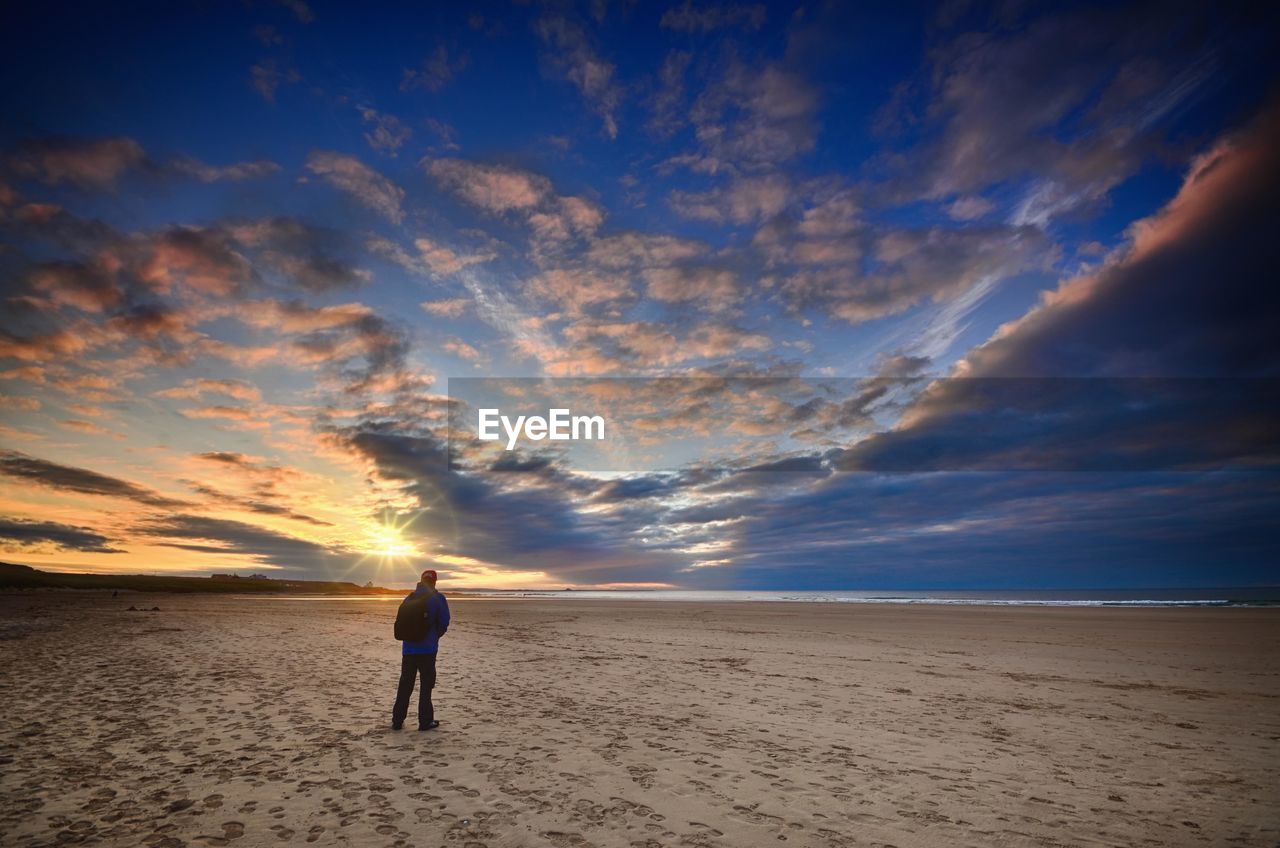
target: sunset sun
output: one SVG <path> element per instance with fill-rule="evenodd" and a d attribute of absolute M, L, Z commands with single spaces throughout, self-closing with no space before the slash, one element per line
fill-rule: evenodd
<path fill-rule="evenodd" d="M 361 553 L 366 557 L 373 557 L 388 561 L 400 560 L 418 556 L 420 552 L 416 544 L 404 536 L 413 520 L 413 516 L 398 520 L 385 514 L 380 520 L 375 520 L 365 529 L 365 536 L 360 547 Z"/>

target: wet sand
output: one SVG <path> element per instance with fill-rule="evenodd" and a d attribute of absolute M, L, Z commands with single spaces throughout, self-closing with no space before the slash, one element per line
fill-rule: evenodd
<path fill-rule="evenodd" d="M 0 595 L 0 845 L 115 845 L 588 846 L 835 846 L 1277 845 L 1280 835 L 1280 609 L 1084 609 L 457 599 L 439 663 L 438 732 L 388 729 L 399 659 L 387 602 L 74 593 Z M 130 604 L 160 612 L 125 612 Z"/>

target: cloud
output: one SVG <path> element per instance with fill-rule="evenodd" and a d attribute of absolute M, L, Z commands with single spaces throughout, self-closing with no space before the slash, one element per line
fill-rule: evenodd
<path fill-rule="evenodd" d="M 198 378 L 185 380 L 180 386 L 154 392 L 159 397 L 189 399 L 197 399 L 206 394 L 217 394 L 239 400 L 254 402 L 261 400 L 261 393 L 257 386 L 247 381 L 238 379 L 223 379 Z"/>
<path fill-rule="evenodd" d="M 82 263 L 61 261 L 45 263 L 36 266 L 27 274 L 32 289 L 46 295 L 55 303 L 69 305 L 86 312 L 102 313 L 120 305 L 124 296 L 124 292 L 109 269 L 100 264 L 87 265 Z"/>
<path fill-rule="evenodd" d="M 498 255 L 490 249 L 472 253 L 463 253 L 425 236 L 413 240 L 417 255 L 411 254 L 399 245 L 380 237 L 371 238 L 369 242 L 370 249 L 394 262 L 407 270 L 419 275 L 444 277 L 451 276 L 470 266 L 491 261 Z"/>
<path fill-rule="evenodd" d="M 646 102 L 651 114 L 646 129 L 663 140 L 669 138 L 682 127 L 688 117 L 683 113 L 686 94 L 685 77 L 692 62 L 693 54 L 688 51 L 673 50 L 668 52 L 659 71 L 656 87 Z"/>
<path fill-rule="evenodd" d="M 766 334 L 746 330 L 729 324 L 705 323 L 693 326 L 681 335 L 677 328 L 654 322 L 635 321 L 582 320 L 566 327 L 562 333 L 572 347 L 560 353 L 561 359 L 547 364 L 548 371 L 559 376 L 581 375 L 586 376 L 628 370 L 638 372 L 665 368 L 682 363 L 768 350 L 774 345 Z"/>
<path fill-rule="evenodd" d="M 544 177 L 507 166 L 476 163 L 458 159 L 435 159 L 423 163 L 426 171 L 444 187 L 473 205 L 492 213 L 500 213 L 516 210 L 527 210 L 541 205 L 551 192 L 551 182 Z"/>
<path fill-rule="evenodd" d="M 138 266 L 136 272 L 138 279 L 156 293 L 168 293 L 181 284 L 210 295 L 226 295 L 246 289 L 256 277 L 249 260 L 238 250 L 229 233 L 222 229 L 176 226 L 137 241 Z"/>
<path fill-rule="evenodd" d="M 542 41 L 549 49 L 548 60 L 561 76 L 576 87 L 590 108 L 599 116 L 610 139 L 616 139 L 618 134 L 616 115 L 622 96 L 622 89 L 615 79 L 616 66 L 602 59 L 595 51 L 582 27 L 564 17 L 543 17 L 535 24 L 535 29 Z"/>
<path fill-rule="evenodd" d="M 476 348 L 462 340 L 457 338 L 450 338 L 443 341 L 440 345 L 441 350 L 445 352 L 474 363 L 485 358 Z"/>
<path fill-rule="evenodd" d="M 308 292 L 323 293 L 367 283 L 373 278 L 369 272 L 354 265 L 351 254 L 355 252 L 356 243 L 349 235 L 341 231 L 309 224 L 295 218 L 276 217 L 230 223 L 222 228 L 231 239 L 243 246 L 257 251 L 256 258 L 265 271 L 272 271 L 284 277 L 290 284 Z"/>
<path fill-rule="evenodd" d="M 48 544 L 60 550 L 96 553 L 124 553 L 122 549 L 111 547 L 109 538 L 88 528 L 73 526 L 56 522 L 0 518 L 0 538 L 21 548 L 28 548 Z"/>
<path fill-rule="evenodd" d="M 452 298 L 448 299 L 421 302 L 420 307 L 429 314 L 440 317 L 451 318 L 459 318 L 471 306 L 471 301 L 466 298 Z"/>
<path fill-rule="evenodd" d="M 209 183 L 224 181 L 236 182 L 268 176 L 279 171 L 281 166 L 269 160 L 261 160 L 235 163 L 224 166 L 213 166 L 191 157 L 180 157 L 170 164 L 170 169 L 176 173 L 192 177 L 202 182 Z"/>
<path fill-rule="evenodd" d="M 947 207 L 947 213 L 952 219 L 960 221 L 971 221 L 980 219 L 991 213 L 995 209 L 995 204 L 989 200 L 980 196 L 972 195 L 960 196 Z M 1026 223 L 1023 216 L 1015 215 L 1015 223 Z M 1042 219 L 1034 223 L 1043 224 L 1046 220 Z"/>
<path fill-rule="evenodd" d="M 685 562 L 680 558 L 618 542 L 618 535 L 603 520 L 580 513 L 574 506 L 574 480 L 556 478 L 553 470 L 544 465 L 539 472 L 525 474 L 464 472 L 451 468 L 447 447 L 429 434 L 401 430 L 388 422 L 334 430 L 333 435 L 345 449 L 366 461 L 372 475 L 411 499 L 417 508 L 408 531 L 436 556 L 460 556 L 506 568 L 547 571 L 565 582 L 661 581 Z"/>
<path fill-rule="evenodd" d="M 579 315 L 597 305 L 613 303 L 632 297 L 633 291 L 626 277 L 618 274 L 602 273 L 588 269 L 566 268 L 555 268 L 543 272 L 530 280 L 525 288 L 532 297 L 555 304 L 559 308 L 568 310 L 571 315 Z"/>
<path fill-rule="evenodd" d="M 164 164 L 154 162 L 137 141 L 127 137 L 96 138 L 50 137 L 25 142 L 3 160 L 4 169 L 22 179 L 30 179 L 54 186 L 68 184 L 84 190 L 113 191 L 121 179 L 131 172 L 142 172 L 157 176 L 189 177 L 207 183 L 223 181 L 241 181 L 268 176 L 279 171 L 279 165 L 268 160 L 238 162 L 223 166 L 211 165 L 189 156 L 180 156 Z M 27 207 L 27 215 L 35 214 L 41 207 Z M 56 207 L 43 207 L 51 213 L 59 211 Z"/>
<path fill-rule="evenodd" d="M 697 153 L 671 160 L 670 165 L 682 165 L 703 173 L 774 170 L 783 163 L 813 149 L 816 138 L 816 115 L 820 100 L 814 88 L 796 72 L 776 63 L 754 68 L 734 60 L 719 80 L 707 87 L 695 100 L 690 115 L 700 149 Z"/>
<path fill-rule="evenodd" d="M 0 409 L 8 410 L 27 411 L 36 411 L 42 408 L 42 403 L 38 398 L 25 396 L 17 396 L 5 394 L 0 394 Z"/>
<path fill-rule="evenodd" d="M 663 234 L 653 234 L 635 231 L 626 231 L 597 238 L 591 242 L 585 255 L 587 261 L 602 268 L 613 270 L 663 266 L 698 258 L 708 251 L 707 244 L 696 240 Z"/>
<path fill-rule="evenodd" d="M 418 237 L 414 242 L 423 262 L 430 271 L 438 275 L 446 276 L 454 274 L 468 266 L 489 261 L 495 258 L 496 254 L 489 252 L 470 254 L 461 254 L 439 243 L 424 237 Z"/>
<path fill-rule="evenodd" d="M 902 312 L 925 301 L 944 302 L 1029 269 L 1049 269 L 1058 255 L 1039 228 L 994 226 L 953 229 L 938 227 L 920 230 L 865 231 L 858 239 L 812 239 L 789 243 L 773 234 L 762 245 L 783 252 L 776 254 L 802 266 L 783 274 L 777 287 L 781 296 L 796 309 L 816 307 L 848 323 L 859 323 Z M 866 268 L 851 263 L 866 251 L 871 261 Z"/>
<path fill-rule="evenodd" d="M 26 481 L 50 488 L 77 493 L 129 499 L 148 506 L 171 508 L 186 506 L 185 502 L 167 497 L 142 486 L 117 478 L 105 475 L 86 469 L 62 465 L 10 450 L 0 451 L 0 473 L 13 479 Z"/>
<path fill-rule="evenodd" d="M 1065 281 L 1025 316 L 1004 326 L 956 366 L 956 379 L 941 381 L 925 392 L 896 429 L 851 447 L 841 462 L 847 468 L 1029 468 L 1188 469 L 1266 465 L 1280 458 L 1274 433 L 1279 432 L 1280 357 L 1271 328 L 1280 320 L 1280 299 L 1268 283 L 1273 273 L 1272 224 L 1280 214 L 1280 110 L 1271 109 L 1248 130 L 1224 141 L 1196 160 L 1177 195 L 1161 211 L 1132 225 L 1129 244 L 1088 275 Z"/>
<path fill-rule="evenodd" d="M 644 272 L 648 295 L 655 300 L 667 303 L 693 303 L 712 312 L 726 309 L 740 301 L 744 294 L 744 287 L 735 273 L 728 269 L 711 266 L 683 265 L 661 268 L 651 268 Z"/>
<path fill-rule="evenodd" d="M 383 216 L 393 223 L 398 224 L 403 220 L 402 204 L 405 191 L 388 179 L 362 163 L 354 157 L 330 151 L 314 151 L 307 157 L 307 168 L 340 190 L 355 198 L 359 203 Z"/>
<path fill-rule="evenodd" d="M 11 171 L 20 177 L 37 180 L 52 185 L 69 184 L 85 190 L 111 190 L 126 172 L 145 166 L 147 158 L 141 146 L 133 139 L 124 137 L 93 139 L 58 137 L 26 142 L 5 163 Z"/>
<path fill-rule="evenodd" d="M 549 207 L 530 215 L 528 219 L 536 238 L 545 246 L 566 242 L 578 236 L 588 236 L 595 232 L 603 223 L 605 216 L 604 210 L 595 204 L 581 197 L 562 197 L 557 198 Z"/>
<path fill-rule="evenodd" d="M 301 76 L 296 69 L 288 68 L 282 70 L 274 59 L 267 59 L 250 67 L 250 84 L 267 103 L 274 103 L 277 90 L 281 84 L 293 84 L 301 81 Z"/>
<path fill-rule="evenodd" d="M 159 544 L 183 550 L 202 553 L 245 556 L 255 562 L 306 574 L 311 579 L 342 579 L 349 574 L 359 556 L 353 554 L 241 521 L 180 513 L 146 520 L 131 528 L 135 534 L 156 539 Z"/>
<path fill-rule="evenodd" d="M 1049 573 L 1057 587 L 1093 588 L 1169 584 L 1204 586 L 1216 581 L 1253 584 L 1265 581 L 1274 532 L 1267 516 L 1277 491 L 1274 476 L 1221 476 L 1089 474 L 952 474 L 836 474 L 802 488 L 786 487 L 776 493 L 754 488 L 706 506 L 661 512 L 654 522 L 669 526 L 679 521 L 722 522 L 729 542 L 719 554 L 733 563 L 718 574 L 689 574 L 682 583 L 741 588 L 840 588 L 851 584 L 870 589 L 1042 587 Z"/>
<path fill-rule="evenodd" d="M 721 223 L 728 221 L 737 224 L 745 224 L 773 218 L 793 202 L 794 196 L 790 181 L 781 175 L 773 174 L 759 177 L 736 178 L 727 186 L 704 192 L 673 191 L 667 198 L 672 209 L 684 217 Z"/>
<path fill-rule="evenodd" d="M 306 360 L 324 367 L 339 383 L 341 390 L 349 394 L 368 392 L 396 392 L 417 387 L 421 380 L 407 368 L 407 357 L 410 347 L 409 339 L 403 329 L 376 314 L 368 314 L 344 324 L 314 330 L 292 341 L 292 347 Z"/>
<path fill-rule="evenodd" d="M 1206 10 L 1182 3 L 1134 30 L 1131 10 L 1121 7 L 1086 7 L 1043 14 L 1015 26 L 960 33 L 942 29 L 948 40 L 933 48 L 924 98 L 902 96 L 885 109 L 881 126 L 920 126 L 924 140 L 905 152 L 896 186 L 919 195 L 903 194 L 903 200 L 956 198 L 949 206 L 962 219 L 983 207 L 971 198 L 988 187 L 1028 180 L 1011 221 L 1042 226 L 1069 212 L 1099 202 L 1113 188 L 1134 173 L 1172 118 L 1203 93 L 1219 68 L 1214 41 L 1222 31 Z M 1173 33 L 1199 33 L 1186 39 Z"/>
<path fill-rule="evenodd" d="M 579 242 L 592 237 L 604 222 L 606 212 L 597 204 L 585 197 L 556 195 L 550 180 L 540 175 L 508 166 L 480 163 L 457 159 L 423 160 L 424 168 L 443 188 L 486 212 L 522 221 L 529 227 L 531 247 L 529 257 L 534 263 L 542 266 L 561 257 Z M 496 243 L 490 238 L 490 247 L 474 256 L 474 261 L 487 261 L 498 256 L 491 247 Z M 438 247 L 428 251 L 423 247 L 423 256 L 439 251 Z M 445 264 L 454 266 L 457 262 L 446 257 Z"/>
<path fill-rule="evenodd" d="M 316 307 L 310 306 L 300 301 L 257 300 L 245 302 L 235 315 L 245 323 L 260 329 L 278 329 L 288 333 L 304 333 L 340 327 L 352 324 L 375 315 L 371 307 L 358 303 L 334 304 Z"/>
<path fill-rule="evenodd" d="M 42 363 L 71 357 L 84 352 L 89 346 L 85 338 L 69 330 L 61 330 L 20 336 L 0 328 L 0 357 L 16 359 L 20 361 Z"/>
<path fill-rule="evenodd" d="M 259 499 L 244 497 L 223 492 L 209 485 L 191 481 L 185 481 L 193 491 L 219 506 L 224 506 L 252 513 L 286 518 L 317 526 L 334 526 L 329 522 L 323 521 L 295 511 L 289 507 Z"/>
<path fill-rule="evenodd" d="M 58 423 L 65 428 L 95 435 L 106 436 L 121 440 L 128 438 L 123 434 L 112 430 L 90 421 L 79 419 L 63 419 Z"/>
<path fill-rule="evenodd" d="M 965 372 L 975 376 L 1093 374 L 1104 375 L 1245 377 L 1275 375 L 1280 362 L 1268 328 L 1280 314 L 1280 300 L 1267 282 L 1272 272 L 1270 222 L 1277 219 L 1280 177 L 1280 107 L 1264 112 L 1250 128 L 1223 140 L 1194 161 L 1177 195 L 1159 212 L 1130 226 L 1130 243 L 1094 272 L 1067 281 L 1043 296 L 1041 305 L 966 356 Z"/>
<path fill-rule="evenodd" d="M 394 157 L 412 135 L 412 131 L 395 116 L 387 113 L 382 113 L 368 106 L 360 106 L 359 111 L 364 122 L 372 126 L 363 136 L 374 150 Z"/>
<path fill-rule="evenodd" d="M 469 55 L 464 52 L 451 59 L 449 49 L 441 44 L 431 55 L 424 59 L 420 69 L 404 69 L 400 88 L 401 92 L 420 88 L 433 92 L 439 91 L 452 81 L 455 75 L 466 68 L 469 63 Z"/>
<path fill-rule="evenodd" d="M 766 7 L 762 4 L 738 5 L 731 4 L 721 5 L 707 5 L 695 7 L 691 0 L 687 0 L 679 6 L 670 8 L 663 15 L 660 21 L 660 26 L 678 31 L 697 33 L 705 33 L 720 29 L 735 28 L 751 31 L 759 30 L 764 24 L 766 17 Z"/>

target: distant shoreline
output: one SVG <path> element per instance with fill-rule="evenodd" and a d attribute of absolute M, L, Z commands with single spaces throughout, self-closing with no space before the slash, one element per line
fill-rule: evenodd
<path fill-rule="evenodd" d="M 50 572 L 19 564 L 0 563 L 0 591 L 121 591 L 157 593 L 204 594 L 270 594 L 368 596 L 401 595 L 403 590 L 366 586 L 340 581 L 285 580 L 263 577 L 202 577 L 134 574 L 130 575 Z"/>

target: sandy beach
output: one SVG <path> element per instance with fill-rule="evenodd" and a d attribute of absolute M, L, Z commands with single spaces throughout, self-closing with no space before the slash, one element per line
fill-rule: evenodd
<path fill-rule="evenodd" d="M 387 602 L 19 592 L 0 598 L 4 708 L 0 716 L 0 844 L 449 846 L 832 846 L 1276 845 L 1280 829 L 1280 609 L 1080 609 L 454 599 L 454 626 L 444 641 L 435 701 L 441 730 L 392 732 L 388 724 L 399 660 Z"/>

